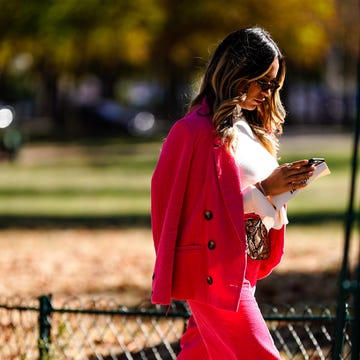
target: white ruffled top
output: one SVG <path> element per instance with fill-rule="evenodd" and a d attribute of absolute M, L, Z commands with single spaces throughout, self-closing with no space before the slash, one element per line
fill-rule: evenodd
<path fill-rule="evenodd" d="M 285 206 L 278 210 L 275 209 L 267 197 L 260 191 L 256 188 L 255 184 L 267 178 L 279 164 L 275 158 L 268 152 L 258 139 L 245 119 L 241 118 L 234 123 L 234 127 L 237 132 L 237 137 L 235 154 L 236 160 L 240 167 L 241 175 L 242 187 L 244 206 L 244 213 L 256 213 L 261 217 L 264 224 L 268 230 L 271 228 L 279 229 L 288 222 Z"/>

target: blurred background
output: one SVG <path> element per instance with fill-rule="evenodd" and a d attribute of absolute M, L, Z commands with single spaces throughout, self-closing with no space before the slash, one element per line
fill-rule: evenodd
<path fill-rule="evenodd" d="M 0 101 L 3 106 L 11 106 L 16 117 L 15 124 L 25 142 L 40 138 L 77 139 L 90 136 L 117 135 L 124 131 L 137 135 L 151 133 L 158 124 L 172 122 L 183 113 L 192 95 L 210 52 L 227 33 L 244 26 L 260 25 L 268 30 L 279 44 L 287 58 L 288 74 L 283 96 L 289 113 L 288 124 L 310 128 L 319 127 L 348 128 L 353 124 L 355 113 L 356 64 L 359 47 L 359 27 L 358 0 L 278 1 L 267 0 L 255 1 L 240 0 L 225 6 L 220 0 L 197 1 L 143 0 L 85 0 L 43 1 L 1 0 L 0 29 Z"/>
<path fill-rule="evenodd" d="M 268 29 L 287 58 L 287 76 L 282 95 L 288 114 L 281 150 L 281 162 L 322 155 L 327 159 L 332 175 L 318 181 L 289 204 L 288 255 L 277 272 L 264 283 L 261 296 L 267 301 L 293 301 L 301 292 L 303 301 L 335 300 L 336 278 L 342 254 L 342 222 L 348 198 L 352 139 L 356 113 L 357 68 L 359 49 L 359 2 L 355 0 L 258 0 L 234 0 L 228 3 L 218 0 L 195 1 L 191 0 L 76 0 L 46 1 L 0 0 L 0 249 L 4 255 L 0 261 L 0 273 L 5 274 L 0 290 L 2 294 L 36 295 L 49 292 L 77 294 L 122 292 L 122 301 L 137 301 L 149 293 L 153 256 L 150 227 L 149 189 L 151 175 L 157 160 L 162 141 L 172 123 L 183 114 L 196 89 L 209 55 L 220 40 L 230 32 L 241 27 L 258 25 Z M 288 291 L 278 290 L 284 284 Z M 130 300 L 126 294 L 136 294 Z M 289 281 L 276 281 L 280 277 Z"/>

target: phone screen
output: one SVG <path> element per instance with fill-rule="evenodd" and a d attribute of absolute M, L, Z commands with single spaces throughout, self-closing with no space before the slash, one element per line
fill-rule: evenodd
<path fill-rule="evenodd" d="M 308 166 L 316 166 L 324 162 L 326 160 L 323 158 L 311 158 L 310 160 L 309 158 Z"/>

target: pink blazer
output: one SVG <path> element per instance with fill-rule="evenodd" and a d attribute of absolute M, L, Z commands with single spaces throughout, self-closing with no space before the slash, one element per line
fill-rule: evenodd
<path fill-rule="evenodd" d="M 171 299 L 200 301 L 223 309 L 236 310 L 242 286 L 247 261 L 244 222 L 243 205 L 239 169 L 232 156 L 221 143 L 220 139 L 215 135 L 208 106 L 203 104 L 174 124 L 163 146 L 160 157 L 152 178 L 151 191 L 151 212 L 153 237 L 156 254 L 152 288 L 152 302 L 158 304 L 169 304 Z M 271 256 L 266 260 L 262 259 L 258 278 L 266 277 L 280 261 L 284 251 L 284 229 L 270 231 L 272 246 Z"/>

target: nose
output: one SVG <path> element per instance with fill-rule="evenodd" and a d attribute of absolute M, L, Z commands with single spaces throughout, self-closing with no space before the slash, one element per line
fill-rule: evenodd
<path fill-rule="evenodd" d="M 265 90 L 262 91 L 263 96 L 266 97 L 270 97 L 271 95 L 271 89 L 266 89 L 268 90 L 263 91 Z"/>

